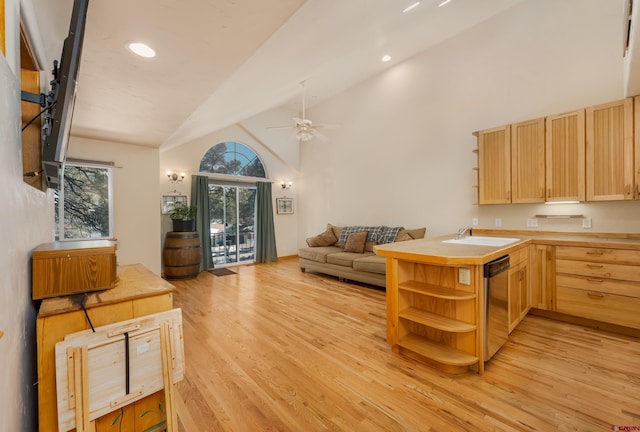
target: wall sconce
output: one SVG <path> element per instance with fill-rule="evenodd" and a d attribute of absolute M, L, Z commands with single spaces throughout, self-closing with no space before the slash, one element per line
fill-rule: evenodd
<path fill-rule="evenodd" d="M 167 171 L 167 176 L 170 183 L 181 183 L 185 177 L 185 173 L 180 173 L 180 175 L 179 176 L 176 172 L 172 173 L 171 171 Z"/>
<path fill-rule="evenodd" d="M 283 190 L 291 189 L 292 185 L 292 183 L 290 180 L 289 182 L 281 181 L 281 183 L 280 183 Z"/>

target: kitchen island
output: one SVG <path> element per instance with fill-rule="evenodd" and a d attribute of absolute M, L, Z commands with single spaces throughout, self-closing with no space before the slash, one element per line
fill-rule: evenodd
<path fill-rule="evenodd" d="M 484 352 L 484 338 L 485 300 L 483 296 L 483 265 L 501 257 L 509 255 L 507 310 L 509 334 L 530 311 L 538 315 L 640 338 L 640 240 L 640 234 L 595 234 L 481 230 L 481 235 L 516 238 L 514 242 L 505 246 L 487 246 L 445 243 L 454 235 L 375 246 L 375 253 L 386 257 L 387 273 L 387 341 L 395 352 L 420 358 L 452 373 L 461 373 L 471 369 L 482 374 L 488 357 Z"/>

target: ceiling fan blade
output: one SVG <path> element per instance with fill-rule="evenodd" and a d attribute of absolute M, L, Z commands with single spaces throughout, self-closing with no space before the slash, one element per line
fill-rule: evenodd
<path fill-rule="evenodd" d="M 340 128 L 340 125 L 336 124 L 316 124 L 318 125 L 313 125 L 314 128 L 319 129 L 335 129 Z"/>
<path fill-rule="evenodd" d="M 314 128 L 312 131 L 313 136 L 319 140 L 323 142 L 327 142 L 329 139 L 327 136 L 321 133 Z"/>
<path fill-rule="evenodd" d="M 265 129 L 274 130 L 280 130 L 289 129 L 293 129 L 296 127 L 294 126 L 271 126 L 273 127 L 268 127 Z"/>

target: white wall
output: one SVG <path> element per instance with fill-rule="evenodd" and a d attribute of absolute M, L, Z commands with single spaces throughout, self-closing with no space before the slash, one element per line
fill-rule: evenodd
<path fill-rule="evenodd" d="M 117 256 L 118 265 L 140 263 L 159 276 L 161 272 L 161 252 L 159 239 L 161 198 L 160 190 L 157 180 L 159 161 L 159 151 L 153 148 L 74 137 L 71 137 L 67 157 L 115 163 L 114 174 L 114 234 L 118 241 Z"/>
<path fill-rule="evenodd" d="M 317 123 L 341 123 L 340 129 L 330 131 L 331 140 L 326 143 L 312 141 L 301 145 L 300 219 L 299 244 L 308 236 L 323 230 L 327 222 L 338 224 L 383 224 L 410 227 L 427 226 L 429 236 L 451 233 L 479 216 L 480 227 L 493 228 L 493 219 L 499 215 L 505 228 L 524 228 L 527 217 L 544 211 L 535 205 L 475 206 L 475 156 L 471 151 L 476 145 L 474 131 L 622 98 L 622 2 L 594 0 L 528 0 L 446 42 L 412 58 L 312 109 L 308 115 Z M 639 203 L 606 204 L 582 204 L 577 212 L 593 216 L 594 231 L 638 231 L 638 224 L 632 216 L 640 207 Z M 567 231 L 577 229 L 574 225 L 558 223 L 553 227 Z M 551 228 L 543 221 L 540 229 Z"/>
<path fill-rule="evenodd" d="M 0 395 L 0 431 L 34 431 L 36 426 L 37 412 L 36 397 L 37 391 L 36 380 L 35 327 L 36 311 L 31 300 L 31 251 L 39 244 L 52 241 L 53 223 L 53 195 L 44 193 L 25 184 L 22 180 L 22 168 L 20 122 L 20 90 L 19 77 L 14 74 L 9 65 L 19 70 L 18 51 L 12 48 L 7 50 L 8 61 L 0 54 L 0 203 L 0 219 L 2 223 L 0 230 L 0 329 L 5 334 L 0 340 L 0 381 L 2 388 Z M 18 22 L 17 0 L 6 0 L 7 12 L 7 47 L 15 47 L 19 32 L 14 31 Z"/>
<path fill-rule="evenodd" d="M 276 126 L 293 124 L 291 118 L 296 114 L 280 108 L 247 120 L 240 125 L 232 126 L 208 135 L 176 148 L 160 153 L 160 169 L 159 176 L 162 193 L 176 191 L 190 196 L 191 184 L 191 175 L 198 174 L 200 162 L 205 153 L 216 144 L 227 141 L 234 141 L 246 145 L 257 153 L 265 166 L 267 174 L 267 181 L 273 182 L 272 193 L 275 214 L 275 199 L 284 196 L 294 199 L 294 215 L 274 215 L 274 219 L 278 257 L 296 255 L 298 247 L 297 243 L 298 221 L 297 203 L 299 175 L 299 156 L 298 143 L 290 137 L 292 131 L 268 131 L 267 126 Z M 176 185 L 169 184 L 165 173 L 167 170 L 187 173 L 185 181 Z M 172 230 L 169 216 L 163 216 L 161 237 L 164 239 L 166 232 Z M 283 192 L 280 186 L 281 181 L 290 181 L 294 184 L 291 190 Z"/>

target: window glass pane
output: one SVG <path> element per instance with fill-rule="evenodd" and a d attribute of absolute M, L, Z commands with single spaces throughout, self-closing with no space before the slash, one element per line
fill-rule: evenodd
<path fill-rule="evenodd" d="M 110 207 L 110 179 L 111 168 L 75 165 L 65 165 L 61 193 L 57 198 L 58 212 L 58 226 L 61 231 L 59 235 L 60 239 L 72 239 L 105 238 L 112 237 Z"/>
<path fill-rule="evenodd" d="M 263 164 L 255 152 L 245 145 L 235 142 L 224 142 L 211 147 L 204 156 L 201 161 L 199 172 L 224 174 L 249 177 L 266 178 L 266 173 Z"/>

